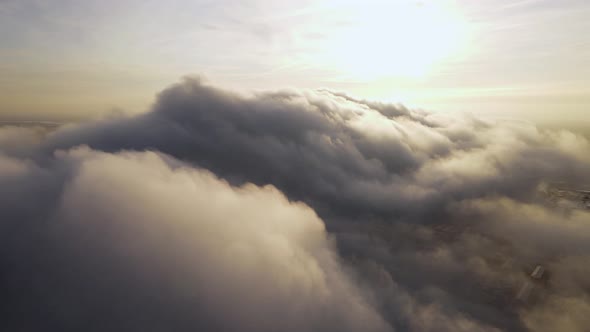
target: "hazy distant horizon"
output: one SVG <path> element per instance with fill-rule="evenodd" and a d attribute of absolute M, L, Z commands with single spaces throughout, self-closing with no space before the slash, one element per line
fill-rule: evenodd
<path fill-rule="evenodd" d="M 542 128 L 556 130 L 567 130 L 590 137 L 590 116 L 584 116 L 587 108 L 583 106 L 563 111 L 559 101 L 554 101 L 547 105 L 536 105 L 533 100 L 521 99 L 517 104 L 522 105 L 524 100 L 524 106 L 519 107 L 520 111 L 516 111 L 504 109 L 508 102 L 497 97 L 492 101 L 488 98 L 482 98 L 482 102 L 475 102 L 472 97 L 471 104 L 461 101 L 453 103 L 424 102 L 420 104 L 406 104 L 399 102 L 395 102 L 409 108 L 444 114 L 466 114 L 497 121 L 520 121 L 529 122 Z M 0 122 L 39 121 L 55 122 L 59 123 L 82 122 L 90 121 L 107 117 L 121 115 L 131 115 L 149 112 L 158 95 L 165 85 L 159 90 L 155 90 L 151 95 L 151 100 L 134 108 L 127 108 L 116 105 L 102 108 L 97 108 L 91 112 L 70 113 L 66 115 L 59 112 L 55 113 L 40 110 L 32 112 L 16 112 L 3 108 L 4 112 L 0 112 Z M 258 93 L 270 92 L 274 89 L 257 89 L 255 90 L 237 90 L 240 94 L 247 96 Z M 291 90 L 296 88 L 286 86 L 284 87 L 275 87 L 275 90 Z M 376 98 L 364 98 L 376 102 L 392 102 Z M 350 94 L 356 98 L 364 99 L 363 95 Z M 345 90 L 335 90 L 344 93 L 348 92 Z M 330 87 L 321 87 L 317 89 L 325 89 Z M 565 104 L 572 104 L 566 100 Z M 198 77 L 195 75 L 184 75 L 189 76 Z"/>

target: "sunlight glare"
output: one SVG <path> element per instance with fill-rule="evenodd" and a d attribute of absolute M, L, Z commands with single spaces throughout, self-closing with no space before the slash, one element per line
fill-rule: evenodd
<path fill-rule="evenodd" d="M 450 57 L 459 54 L 466 46 L 469 32 L 466 23 L 452 2 L 445 1 L 429 2 L 407 1 L 383 1 L 343 2 L 339 1 L 340 26 L 334 31 L 325 47 L 322 61 L 324 66 L 330 66 L 344 75 L 357 79 L 367 80 L 388 77 L 420 78 L 428 74 L 434 67 Z"/>

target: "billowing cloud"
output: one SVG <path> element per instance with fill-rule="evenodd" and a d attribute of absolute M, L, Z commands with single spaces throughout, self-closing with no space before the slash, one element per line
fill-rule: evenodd
<path fill-rule="evenodd" d="M 8 321 L 11 330 L 130 330 L 137 331 L 149 329 L 162 330 L 300 331 L 311 330 L 354 331 L 362 330 L 387 331 L 389 327 L 345 274 L 322 222 L 310 208 L 300 203 L 291 203 L 272 186 L 262 188 L 251 185 L 235 188 L 206 171 L 197 170 L 152 152 L 109 154 L 80 148 L 69 151 L 57 151 L 50 167 L 2 162 L 2 183 L 2 193 L 8 195 L 13 188 L 24 188 L 20 202 L 13 201 L 13 207 L 4 206 L 2 211 L 17 214 L 3 218 L 2 227 L 4 235 L 2 257 L 6 273 L 2 285 L 5 304 L 13 314 Z M 39 208 L 34 199 L 54 201 L 52 206 L 30 217 L 23 208 Z M 61 180 L 40 188 L 37 177 Z M 18 316 L 23 312 L 34 316 Z M 23 205 L 20 212 L 14 205 Z"/>
<path fill-rule="evenodd" d="M 553 190 L 557 181 L 582 187 L 590 181 L 590 142 L 570 132 L 545 131 L 527 123 L 485 121 L 469 116 L 451 116 L 358 99 L 331 91 L 280 91 L 244 96 L 213 87 L 197 79 L 187 79 L 164 90 L 150 112 L 137 116 L 108 119 L 61 128 L 18 149 L 1 144 L 23 133 L 13 129 L 0 137 L 0 177 L 4 183 L 0 196 L 7 238 L 4 259 L 12 274 L 4 284 L 9 289 L 27 289 L 18 307 L 23 316 L 35 314 L 58 327 L 81 328 L 107 317 L 115 328 L 142 329 L 146 325 L 155 329 L 276 330 L 522 331 L 552 329 L 583 331 L 588 306 L 589 212 L 582 207 L 584 198 Z M 547 317 L 562 317 L 549 325 Z"/>
<path fill-rule="evenodd" d="M 323 216 L 334 215 L 350 217 L 376 216 L 386 218 L 414 217 L 431 213 L 439 214 L 439 209 L 450 201 L 483 196 L 497 191 L 512 197 L 527 195 L 543 180 L 564 180 L 575 182 L 587 178 L 588 157 L 583 153 L 584 138 L 544 133 L 528 124 L 493 125 L 474 118 L 452 118 L 425 112 L 410 111 L 400 106 L 363 101 L 327 91 L 284 91 L 261 94 L 248 98 L 209 86 L 196 79 L 188 79 L 165 90 L 160 94 L 152 112 L 130 119 L 106 121 L 56 133 L 47 144 L 48 151 L 83 144 L 106 151 L 155 149 L 202 166 L 233 183 L 273 184 L 293 200 L 304 200 Z"/>

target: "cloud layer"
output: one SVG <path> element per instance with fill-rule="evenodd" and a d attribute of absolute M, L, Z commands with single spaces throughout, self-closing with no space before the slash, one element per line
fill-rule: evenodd
<path fill-rule="evenodd" d="M 587 177 L 588 156 L 582 152 L 589 147 L 587 141 L 568 133 L 543 133 L 531 125 L 514 123 L 498 126 L 473 118 L 452 118 L 425 112 L 410 111 L 400 106 L 356 100 L 341 94 L 324 91 L 280 91 L 247 98 L 206 85 L 195 79 L 189 79 L 162 91 L 152 112 L 131 119 L 107 121 L 61 132 L 53 136 L 47 144 L 48 151 L 83 144 L 106 151 L 155 149 L 206 168 L 233 183 L 273 184 L 293 200 L 302 200 L 313 206 L 322 216 L 335 215 L 349 217 L 373 216 L 391 218 L 425 216 L 432 212 L 440 214 L 440 208 L 451 201 L 487 195 L 496 192 L 513 197 L 524 197 L 543 180 L 549 181 L 557 179 L 576 182 Z"/>
<path fill-rule="evenodd" d="M 552 202 L 544 192 L 552 182 L 590 183 L 590 142 L 567 131 L 544 131 L 523 122 L 491 123 L 469 116 L 450 116 L 358 99 L 331 91 L 281 91 L 242 96 L 207 85 L 198 79 L 187 79 L 162 91 L 150 113 L 63 127 L 45 136 L 42 131 L 15 127 L 0 129 L 0 199 L 4 239 L 2 261 L 8 273 L 0 286 L 9 294 L 12 327 L 36 323 L 61 329 L 193 330 L 308 331 L 448 331 L 551 330 L 584 331 L 589 302 L 590 219 L 588 211 L 573 208 L 569 202 Z M 543 280 L 533 280 L 529 275 L 539 264 L 547 270 Z"/>

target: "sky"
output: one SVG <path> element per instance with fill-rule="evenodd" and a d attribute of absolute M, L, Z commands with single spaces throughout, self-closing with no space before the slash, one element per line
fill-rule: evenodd
<path fill-rule="evenodd" d="M 163 87 L 188 75 L 200 75 L 219 85 L 245 93 L 283 88 L 329 88 L 362 98 L 401 103 L 410 107 L 445 112 L 467 112 L 490 117 L 521 119 L 554 126 L 590 126 L 590 119 L 584 115 L 590 105 L 590 21 L 590 4 L 583 0 L 546 1 L 540 0 L 505 1 L 501 0 L 379 1 L 315 0 L 293 1 L 247 0 L 95 1 L 70 1 L 0 0 L 0 117 L 6 120 L 72 120 L 90 118 L 114 112 L 145 112 Z"/>

